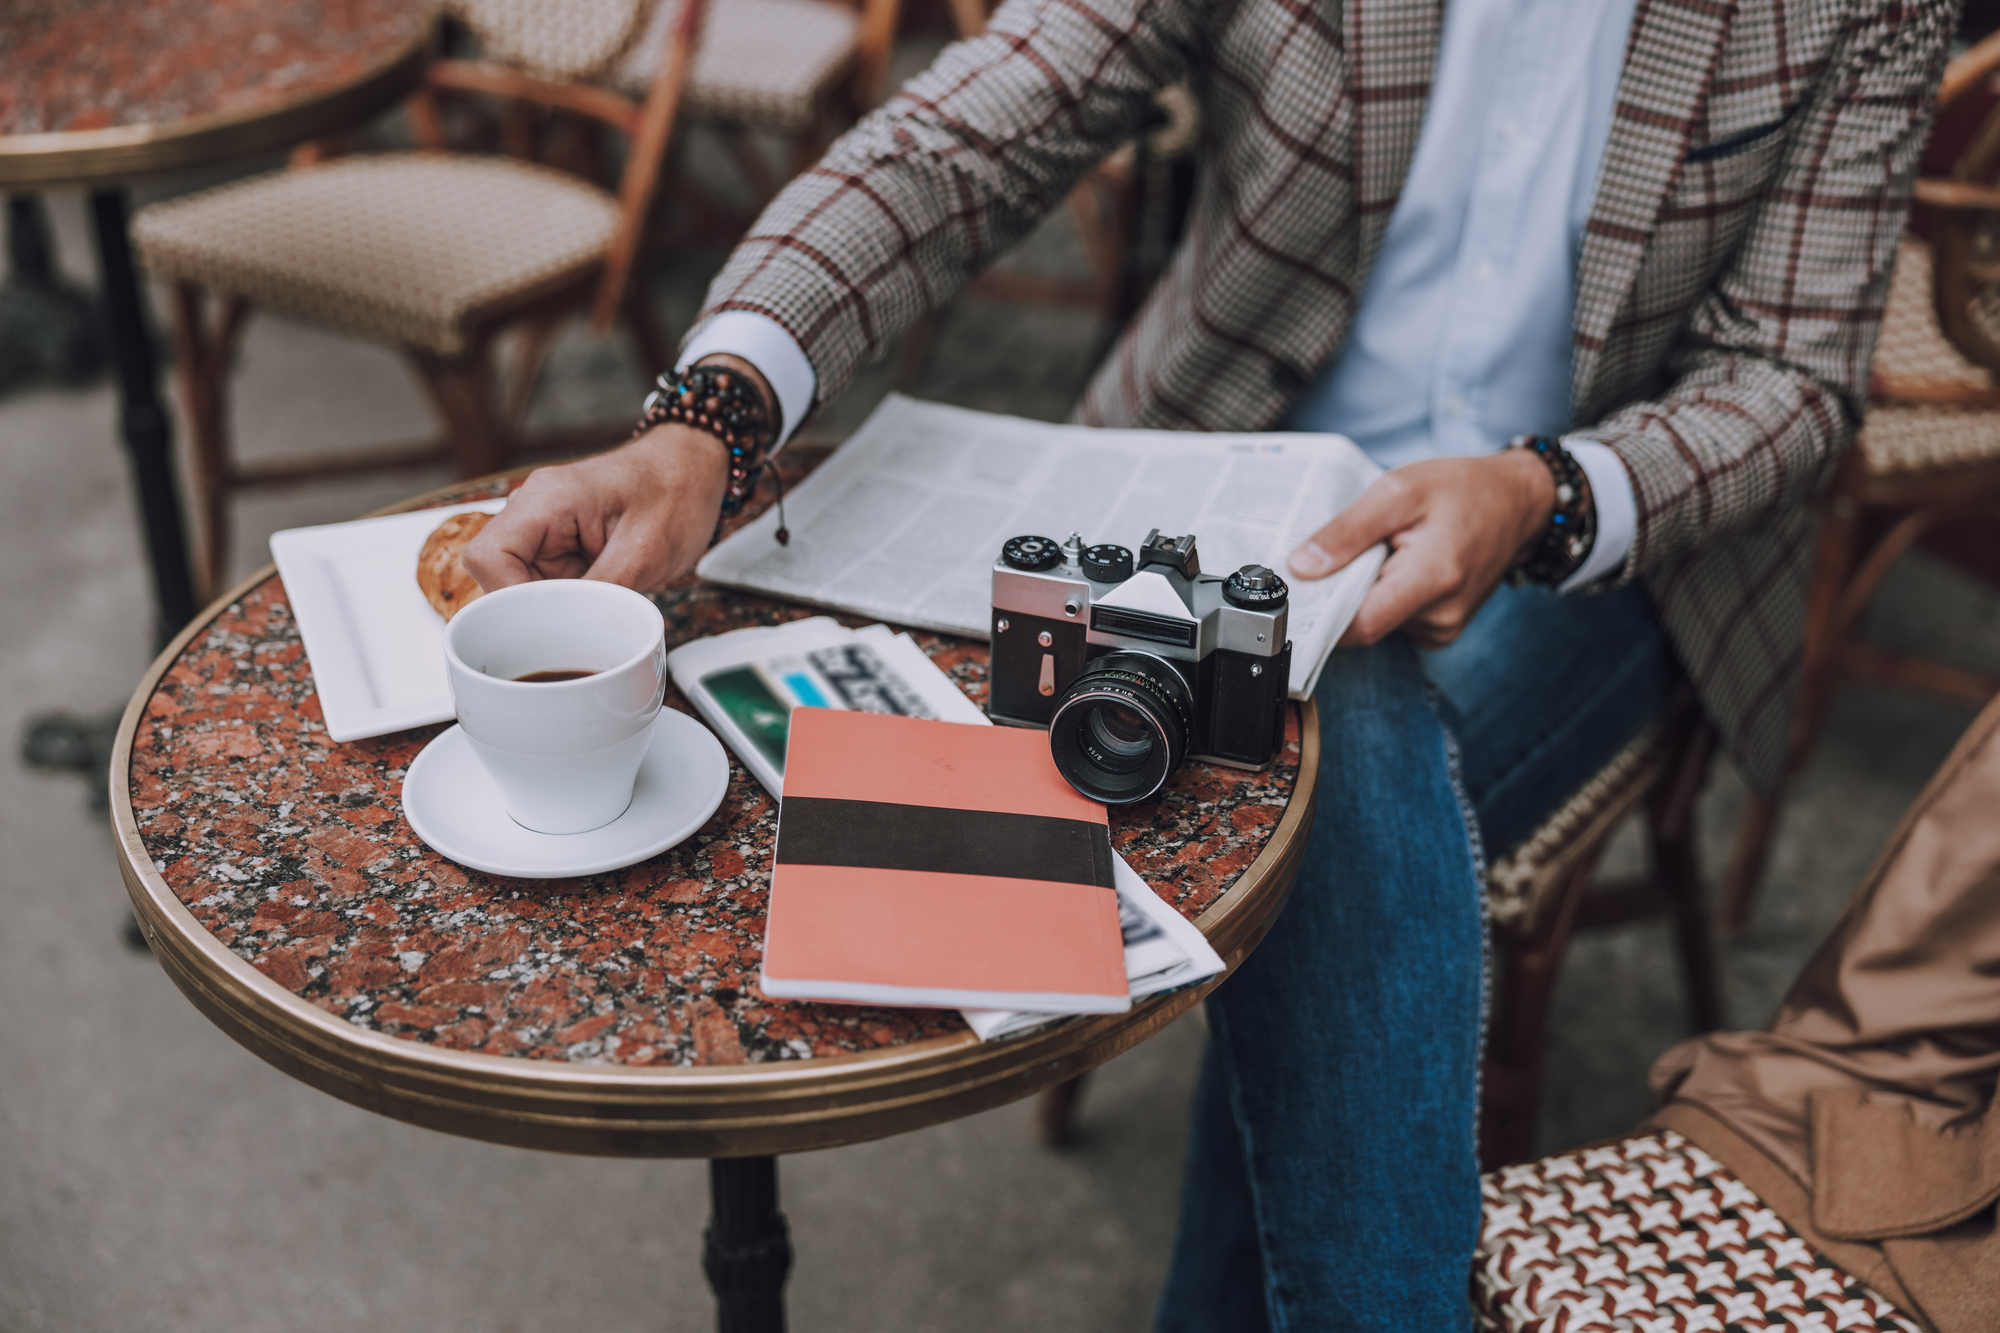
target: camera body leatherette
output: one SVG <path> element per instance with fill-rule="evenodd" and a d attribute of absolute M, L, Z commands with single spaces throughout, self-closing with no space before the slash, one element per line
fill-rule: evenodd
<path fill-rule="evenodd" d="M 1185 682 L 1194 706 L 1188 722 L 1188 757 L 1252 770 L 1268 766 L 1282 741 L 1292 645 L 1286 637 L 1288 610 L 1281 590 L 1275 608 L 1237 606 L 1225 597 L 1224 587 L 1254 566 L 1229 579 L 1200 573 L 1192 537 L 1161 538 L 1155 530 L 1141 548 L 1135 573 L 1115 581 L 1093 579 L 1084 572 L 1083 546 L 1075 535 L 1059 547 L 1045 539 L 1016 539 L 1042 542 L 1060 552 L 1060 560 L 1042 569 L 1022 569 L 1004 553 L 994 562 L 988 716 L 998 724 L 1047 728 L 1063 694 L 1091 661 L 1113 652 L 1141 652 L 1170 668 Z"/>

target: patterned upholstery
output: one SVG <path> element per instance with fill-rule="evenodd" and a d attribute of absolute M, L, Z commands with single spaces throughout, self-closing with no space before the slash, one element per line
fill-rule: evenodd
<path fill-rule="evenodd" d="M 1516 1333 L 1918 1333 L 1920 1328 L 1884 1299 L 1810 1249 L 1731 1172 L 1678 1134 L 1661 1131 L 1501 1170 L 1483 1178 L 1484 1224 L 1471 1278 L 1474 1309 L 1480 1328 Z"/>
<path fill-rule="evenodd" d="M 535 74 L 557 82 L 574 81 L 599 73 L 627 48 L 646 15 L 650 0 L 450 0 L 448 11 L 467 26 L 488 58 L 518 65 Z"/>
<path fill-rule="evenodd" d="M 558 172 L 508 159 L 401 153 L 344 158 L 316 168 L 279 172 L 146 208 L 134 218 L 132 233 L 146 267 L 161 278 L 192 282 L 302 317 L 451 356 L 465 350 L 468 319 L 493 306 L 552 289 L 587 272 L 601 257 L 620 223 L 617 200 L 601 190 Z"/>
<path fill-rule="evenodd" d="M 1907 236 L 1900 245 L 1873 365 L 1877 379 L 1900 385 L 1991 393 L 2000 389 L 1990 372 L 1968 360 L 1945 338 L 1933 309 L 1931 256 L 1925 243 Z M 1991 406 L 1958 406 L 1890 401 L 1871 405 L 1856 443 L 1870 473 L 1887 474 L 1964 466 L 2000 457 L 2000 417 Z"/>
<path fill-rule="evenodd" d="M 1545 820 L 1527 839 L 1488 867 L 1488 912 L 1497 927 L 1525 931 L 1538 919 L 1575 856 L 1587 851 L 1607 828 L 1642 798 L 1652 787 L 1669 758 L 1666 726 L 1657 723 L 1647 728 Z"/>
<path fill-rule="evenodd" d="M 857 10 L 836 0 L 708 0 L 683 105 L 692 113 L 795 131 L 810 127 L 817 118 L 821 96 L 849 67 L 857 48 L 860 19 Z M 678 0 L 666 0 L 656 6 L 644 35 L 610 73 L 609 82 L 622 91 L 642 98 L 657 66 L 663 34 L 681 10 Z"/>

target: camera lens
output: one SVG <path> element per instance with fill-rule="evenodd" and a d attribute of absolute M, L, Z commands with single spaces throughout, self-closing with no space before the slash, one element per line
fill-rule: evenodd
<path fill-rule="evenodd" d="M 1176 669 L 1158 657 L 1136 652 L 1114 652 L 1092 661 L 1059 698 L 1050 723 L 1051 754 L 1060 773 L 1081 793 L 1110 805 L 1140 801 L 1156 793 L 1178 766 L 1185 752 L 1192 700 L 1186 683 Z"/>
<path fill-rule="evenodd" d="M 1088 724 L 1094 740 L 1108 752 L 1121 757 L 1143 758 L 1153 749 L 1154 738 L 1145 720 L 1137 711 L 1119 703 L 1101 702 L 1090 711 Z"/>

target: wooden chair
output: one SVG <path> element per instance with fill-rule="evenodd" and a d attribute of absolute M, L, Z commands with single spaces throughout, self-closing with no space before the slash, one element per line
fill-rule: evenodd
<path fill-rule="evenodd" d="M 1492 924 L 1494 988 L 1482 1082 L 1481 1158 L 1488 1169 L 1530 1158 L 1544 1064 L 1547 1013 L 1562 962 L 1575 931 L 1664 915 L 1674 918 L 1691 1030 L 1706 1033 L 1722 1024 L 1712 933 L 1696 858 L 1694 806 L 1715 749 L 1716 735 L 1688 691 L 1681 692 L 1662 718 L 1635 739 L 1516 847 L 1488 866 L 1488 910 Z M 1643 816 L 1651 866 L 1649 872 L 1636 880 L 1597 882 L 1597 868 L 1612 835 L 1629 813 Z"/>
<path fill-rule="evenodd" d="M 901 0 L 707 0 L 707 13 L 691 65 L 683 108 L 686 118 L 716 132 L 750 190 L 754 206 L 748 215 L 730 209 L 684 171 L 675 174 L 677 198 L 699 216 L 655 241 L 672 249 L 697 240 L 732 243 L 784 184 L 756 141 L 760 131 L 788 141 L 784 180 L 812 166 L 841 131 L 881 100 L 901 12 Z M 629 92 L 649 86 L 657 73 L 659 42 L 642 39 L 603 76 L 610 87 Z M 649 0 L 648 35 L 663 33 L 679 22 L 684 0 Z M 453 0 L 465 12 L 495 4 L 495 0 Z"/>
<path fill-rule="evenodd" d="M 133 218 L 132 236 L 148 269 L 171 284 L 180 385 L 190 424 L 193 488 L 203 527 L 198 570 L 206 595 L 221 586 L 227 556 L 229 498 L 238 489 L 449 460 L 462 477 L 496 471 L 516 447 L 540 363 L 562 319 L 585 310 L 601 334 L 622 314 L 650 367 L 669 365 L 673 349 L 651 315 L 634 260 L 684 90 L 703 0 L 690 0 L 662 40 L 663 54 L 643 102 L 499 61 L 436 61 L 410 110 L 421 150 L 327 158 L 315 148 L 295 155 L 293 168 L 149 207 Z M 228 428 L 227 375 L 247 314 L 260 306 L 400 346 L 418 375 L 443 426 L 443 441 L 248 464 L 232 457 Z M 629 148 L 615 194 L 574 174 L 514 157 L 446 152 L 437 104 L 443 96 L 490 98 L 608 127 L 629 137 Z M 575 20 L 576 44 L 613 59 L 639 25 L 640 0 L 590 0 L 552 8 Z M 511 329 L 524 333 L 507 400 L 496 402 L 495 343 Z"/>
<path fill-rule="evenodd" d="M 1955 58 L 1947 68 L 1925 171 L 1916 188 L 1918 211 L 1901 243 L 1871 373 L 1870 403 L 1857 439 L 1820 504 L 1822 511 L 1787 767 L 1787 781 L 1809 754 L 1840 682 L 1854 680 L 1912 689 L 1978 708 L 2000 690 L 2000 677 L 1888 650 L 1858 637 L 1859 617 L 1895 562 L 1919 542 L 1971 564 L 1991 579 L 2000 573 L 2000 549 L 1992 526 L 2000 514 L 2000 222 L 2000 34 Z M 1737 833 L 1719 916 L 1725 933 L 1742 931 L 1767 859 L 1783 789 L 1751 799 Z"/>
<path fill-rule="evenodd" d="M 1721 1013 L 1710 926 L 1695 855 L 1694 804 L 1715 749 L 1715 734 L 1687 690 L 1682 690 L 1660 720 L 1637 737 L 1516 847 L 1488 867 L 1488 905 L 1494 952 L 1494 990 L 1481 1088 L 1481 1159 L 1489 1169 L 1530 1157 L 1543 1068 L 1547 1012 L 1562 961 L 1575 931 L 1667 914 L 1675 920 L 1692 1030 L 1700 1033 L 1720 1027 Z M 1633 881 L 1597 883 L 1596 870 L 1614 831 L 1634 812 L 1643 814 L 1651 871 Z M 1069 1140 L 1081 1079 L 1045 1091 L 1035 1110 L 1043 1139 L 1058 1145 Z"/>
<path fill-rule="evenodd" d="M 1100 162 L 1072 190 L 1065 203 L 1082 245 L 1091 276 L 1079 279 L 1007 268 L 988 270 L 969 283 L 966 294 L 986 299 L 1065 308 L 1096 318 L 1110 327 L 1103 349 L 1135 312 L 1172 252 L 1193 191 L 1193 154 L 1200 134 L 1199 106 L 1186 86 L 1175 85 L 1158 93 L 1153 127 Z M 912 388 L 922 374 L 943 313 L 933 311 L 905 334 L 894 376 L 899 387 Z M 986 0 L 949 0 L 950 15 L 961 39 L 983 33 L 991 7 Z M 1157 221 L 1160 234 L 1147 240 L 1148 215 Z"/>

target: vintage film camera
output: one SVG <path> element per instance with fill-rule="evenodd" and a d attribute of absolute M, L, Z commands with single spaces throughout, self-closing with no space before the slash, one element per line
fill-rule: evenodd
<path fill-rule="evenodd" d="M 1194 535 L 1164 537 L 1154 528 L 1137 554 L 1120 545 L 1084 546 L 1075 533 L 1062 545 L 1044 536 L 1019 536 L 1006 541 L 992 571 L 992 637 L 989 714 L 996 723 L 1048 728 L 1055 765 L 1078 791 L 1110 805 L 1140 801 L 1156 793 L 1186 756 L 1246 768 L 1266 767 L 1282 742 L 1291 652 L 1287 636 L 1288 586 L 1265 566 L 1248 565 L 1225 578 L 1200 573 Z"/>

